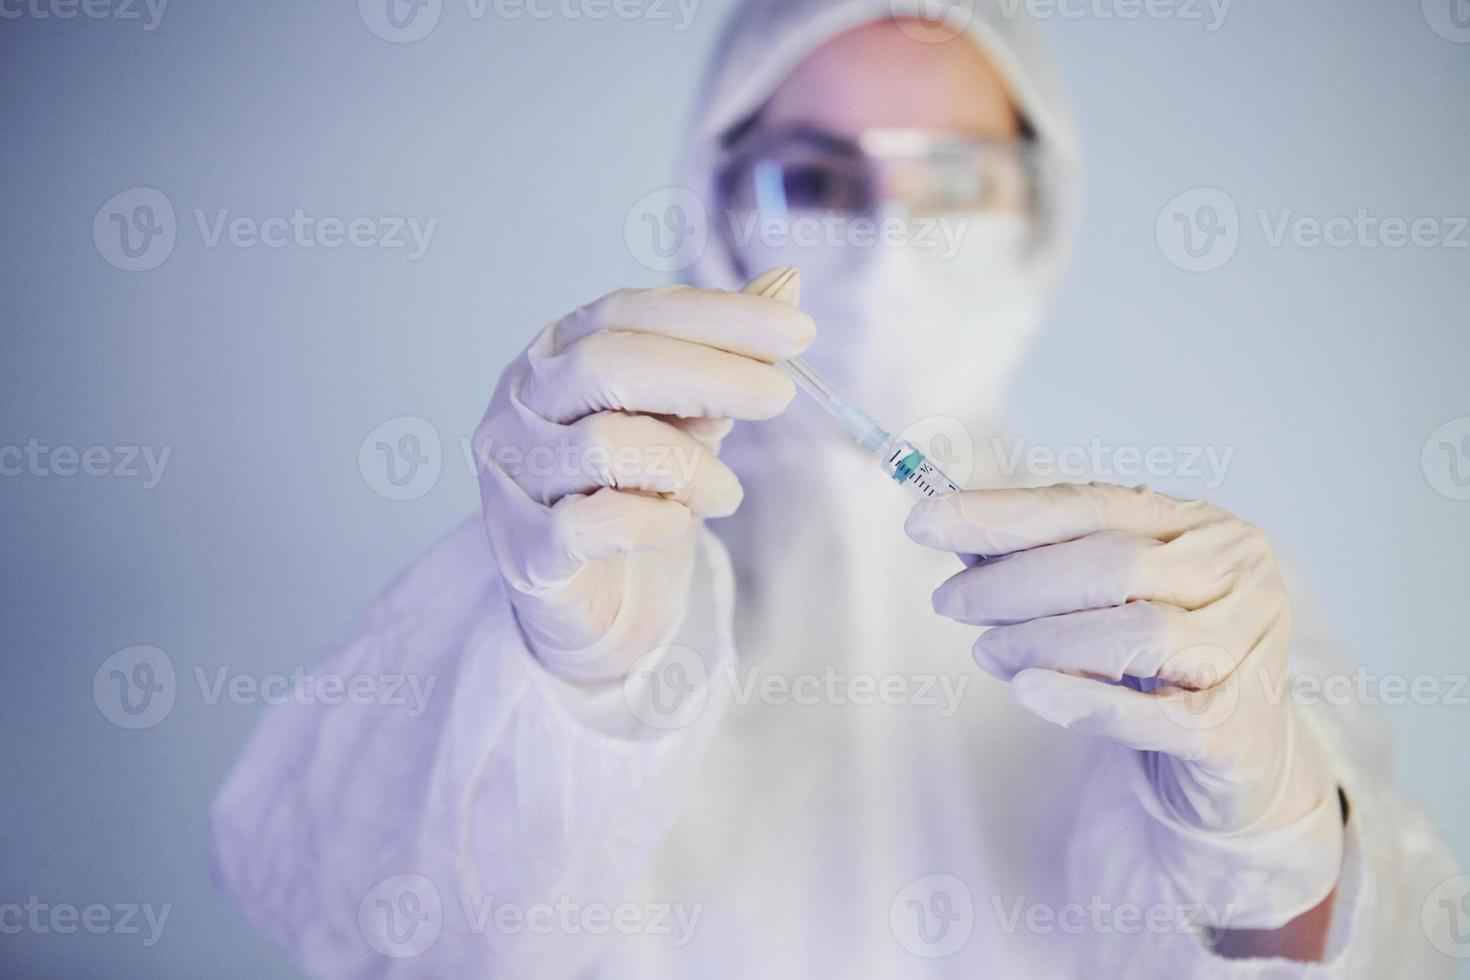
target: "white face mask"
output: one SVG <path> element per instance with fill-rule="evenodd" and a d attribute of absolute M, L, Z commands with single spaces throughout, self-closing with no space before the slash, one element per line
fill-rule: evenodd
<path fill-rule="evenodd" d="M 795 265 L 802 273 L 801 307 L 813 316 L 818 328 L 817 340 L 804 358 L 877 418 L 900 429 L 923 416 L 949 416 L 974 427 L 992 425 L 1001 414 L 1011 383 L 1037 331 L 1046 287 L 1028 249 L 1030 227 L 1025 217 L 996 211 L 946 216 L 938 226 L 915 219 L 905 245 L 796 247 L 749 246 L 740 253 L 745 267 L 756 271 L 776 265 Z"/>

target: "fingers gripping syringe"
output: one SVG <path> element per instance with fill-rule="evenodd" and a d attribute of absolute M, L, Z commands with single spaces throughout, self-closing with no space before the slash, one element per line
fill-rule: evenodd
<path fill-rule="evenodd" d="M 830 383 L 798 358 L 791 358 L 777 364 L 798 386 L 829 411 L 860 444 L 880 458 L 880 464 L 893 480 L 921 498 L 933 498 L 963 490 L 908 441 L 895 438 L 858 407 L 840 395 Z"/>

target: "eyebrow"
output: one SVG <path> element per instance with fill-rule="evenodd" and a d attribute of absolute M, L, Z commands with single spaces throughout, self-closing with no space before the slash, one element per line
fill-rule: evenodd
<path fill-rule="evenodd" d="M 724 131 L 719 138 L 718 142 L 721 149 L 727 150 L 740 141 L 759 125 L 765 109 L 764 105 Z"/>
<path fill-rule="evenodd" d="M 751 143 L 762 146 L 762 139 L 779 140 L 784 144 L 797 144 L 827 152 L 850 155 L 861 154 L 860 145 L 855 138 L 833 132 L 821 126 L 808 123 L 797 123 L 763 130 L 761 114 L 757 113 L 731 128 L 720 138 L 721 150 L 726 156 L 742 148 L 744 144 Z"/>
<path fill-rule="evenodd" d="M 766 106 L 762 106 L 725 130 L 718 139 L 720 150 L 727 151 L 739 144 L 759 128 L 763 121 Z M 791 127 L 790 132 L 794 137 L 807 139 L 820 144 L 847 146 L 852 142 L 815 126 L 801 124 Z M 1026 114 L 1018 107 L 1014 107 L 1019 141 L 1030 143 L 1039 142 L 1039 132 Z"/>

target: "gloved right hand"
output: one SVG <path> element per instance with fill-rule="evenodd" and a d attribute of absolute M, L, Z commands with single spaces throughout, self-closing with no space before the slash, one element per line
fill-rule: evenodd
<path fill-rule="evenodd" d="M 794 396 L 794 385 L 772 363 L 799 354 L 814 339 L 814 322 L 795 307 L 800 289 L 796 269 L 772 269 L 736 293 L 679 286 L 615 292 L 547 326 L 504 371 L 473 441 L 490 544 L 520 624 L 536 656 L 552 671 L 575 680 L 606 680 L 621 677 L 645 652 L 669 640 L 683 618 L 693 571 L 700 520 L 732 514 L 743 498 L 739 480 L 716 455 L 734 420 L 766 420 L 782 412 Z"/>

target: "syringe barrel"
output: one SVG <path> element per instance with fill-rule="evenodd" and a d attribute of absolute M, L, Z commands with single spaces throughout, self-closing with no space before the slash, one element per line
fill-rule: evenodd
<path fill-rule="evenodd" d="M 796 384 L 812 397 L 830 408 L 833 403 L 842 401 L 835 388 L 819 373 L 807 365 L 799 358 L 794 357 L 777 363 L 777 367 L 780 368 L 792 378 Z"/>
<path fill-rule="evenodd" d="M 862 410 L 844 399 L 826 379 L 798 358 L 791 358 L 776 365 L 793 378 L 798 386 L 826 408 L 861 445 L 879 457 L 881 467 L 895 481 L 919 498 L 931 498 L 959 492 L 962 488 L 948 477 L 913 445 L 902 439 L 895 439 Z"/>
<path fill-rule="evenodd" d="M 881 465 L 890 478 L 904 487 L 913 495 L 922 499 L 929 499 L 960 492 L 963 488 L 948 477 L 913 445 L 906 440 L 898 439 L 885 445 Z"/>

